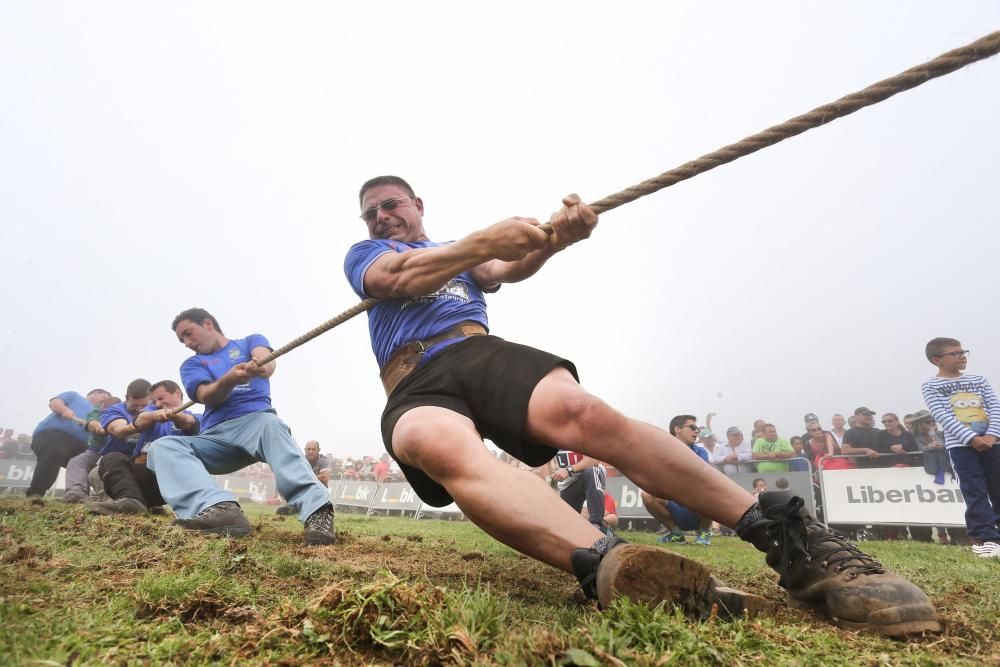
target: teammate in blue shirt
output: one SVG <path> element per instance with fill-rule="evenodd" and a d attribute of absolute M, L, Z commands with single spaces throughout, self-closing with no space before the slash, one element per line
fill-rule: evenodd
<path fill-rule="evenodd" d="M 100 502 L 88 503 L 88 511 L 97 514 L 140 514 L 154 508 L 158 508 L 166 503 L 160 492 L 155 474 L 146 467 L 146 449 L 159 438 L 174 435 L 197 435 L 200 430 L 200 420 L 189 411 L 175 412 L 183 402 L 183 394 L 178 384 L 170 380 L 163 380 L 152 385 L 148 392 L 150 403 L 134 418 L 133 425 L 138 434 L 131 450 L 127 452 L 116 450 L 102 456 L 98 468 L 105 492 L 111 500 Z"/>
<path fill-rule="evenodd" d="M 130 456 L 140 436 L 138 429 L 134 425 L 134 421 L 138 416 L 150 403 L 150 384 L 147 380 L 141 378 L 131 381 L 127 387 L 124 401 L 110 406 L 101 412 L 100 423 L 108 435 L 104 446 L 98 453 L 102 457 L 115 452 L 120 452 Z"/>
<path fill-rule="evenodd" d="M 202 308 L 193 308 L 180 313 L 171 325 L 179 341 L 196 353 L 182 363 L 180 371 L 182 383 L 189 396 L 206 406 L 201 422 L 202 432 L 196 436 L 168 436 L 155 440 L 148 452 L 148 465 L 155 472 L 162 495 L 178 517 L 177 524 L 191 531 L 237 536 L 248 535 L 252 527 L 231 492 L 218 488 L 210 474 L 226 474 L 260 461 L 268 463 L 273 471 L 278 491 L 297 512 L 305 527 L 305 542 L 311 546 L 335 543 L 333 528 L 334 515 L 327 488 L 318 481 L 301 451 L 271 405 L 269 379 L 275 369 L 275 362 L 259 364 L 272 350 L 266 338 L 256 333 L 242 339 L 229 339 L 223 333 L 216 318 Z"/>
<path fill-rule="evenodd" d="M 39 423 L 33 433 L 31 447 L 37 458 L 31 482 L 26 493 L 33 503 L 40 504 L 42 496 L 50 489 L 57 479 L 60 467 L 65 467 L 72 458 L 85 451 L 89 433 L 84 429 L 85 419 L 90 411 L 111 394 L 102 389 L 93 389 L 84 397 L 77 392 L 69 391 L 58 394 L 49 401 L 50 414 Z"/>
<path fill-rule="evenodd" d="M 860 624 L 870 623 L 886 635 L 940 630 L 934 609 L 922 592 L 906 580 L 889 573 L 800 510 L 802 499 L 780 494 L 758 501 L 663 430 L 623 415 L 579 386 L 574 364 L 565 359 L 489 335 L 483 293 L 530 277 L 558 252 L 590 236 L 598 216 L 574 194 L 563 199 L 563 208 L 551 217 L 551 235 L 529 218 L 509 218 L 448 244 L 432 243 L 423 227 L 424 204 L 404 179 L 385 175 L 364 183 L 358 196 L 369 239 L 352 246 L 345 260 L 345 273 L 357 295 L 381 300 L 368 312 L 371 340 L 388 398 L 381 422 L 384 444 L 423 501 L 438 507 L 454 501 L 473 522 L 520 552 L 575 574 L 586 594 L 605 605 L 618 595 L 676 603 L 693 616 L 708 616 L 713 608 L 735 614 L 760 603 L 752 595 L 717 587 L 705 567 L 662 548 L 628 544 L 605 535 L 551 492 L 536 475 L 500 463 L 482 444 L 483 437 L 534 468 L 563 448 L 609 463 L 653 496 L 674 498 L 696 512 L 731 527 L 769 556 L 791 596 L 822 606 L 836 618 Z M 836 572 L 818 567 L 827 553 L 849 553 Z M 497 504 L 496 489 L 503 489 L 504 503 Z"/>

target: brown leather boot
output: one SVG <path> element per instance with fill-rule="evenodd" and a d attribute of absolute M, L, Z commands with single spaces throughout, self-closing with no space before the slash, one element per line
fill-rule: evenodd
<path fill-rule="evenodd" d="M 765 518 L 739 530 L 740 537 L 766 553 L 766 562 L 780 574 L 779 584 L 786 589 L 791 606 L 809 607 L 831 618 L 841 627 L 874 631 L 890 637 L 902 637 L 942 631 L 936 611 L 923 591 L 904 578 L 887 570 L 879 563 L 850 543 L 842 536 L 826 528 L 804 510 L 803 500 L 786 492 L 766 492 L 757 497 Z"/>
<path fill-rule="evenodd" d="M 592 549 L 575 549 L 571 557 L 574 569 L 586 595 L 597 600 L 601 609 L 606 609 L 615 598 L 622 596 L 636 602 L 652 606 L 664 602 L 681 609 L 685 615 L 696 620 L 704 620 L 716 616 L 726 619 L 745 616 L 753 616 L 770 611 L 771 605 L 764 599 L 746 592 L 726 587 L 703 565 L 674 552 L 659 547 L 631 544 L 616 537 L 603 555 Z"/>

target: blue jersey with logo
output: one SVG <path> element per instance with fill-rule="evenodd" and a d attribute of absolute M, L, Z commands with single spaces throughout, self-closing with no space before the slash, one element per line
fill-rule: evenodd
<path fill-rule="evenodd" d="M 198 433 L 200 429 L 200 416 L 186 410 L 181 413 L 194 417 L 198 422 L 198 427 L 192 432 L 185 431 L 179 428 L 171 421 L 156 423 L 151 427 L 141 432 L 134 449 L 131 454 L 133 458 L 144 452 L 150 444 L 161 437 L 183 435 L 189 435 Z M 158 409 L 153 404 L 145 408 L 144 412 L 150 412 Z"/>
<path fill-rule="evenodd" d="M 56 430 L 64 433 L 83 444 L 87 443 L 90 435 L 81 426 L 54 413 L 50 412 L 35 428 L 33 436 L 45 430 Z M 69 391 L 61 393 L 54 397 L 62 400 L 77 417 L 85 419 L 92 408 L 91 404 L 83 396 L 76 392 Z"/>
<path fill-rule="evenodd" d="M 98 453 L 103 456 L 115 452 L 120 452 L 131 456 L 140 434 L 134 434 L 124 439 L 113 436 L 109 433 L 104 446 Z M 110 406 L 103 411 L 100 416 L 100 424 L 106 431 L 109 424 L 115 420 L 124 419 L 127 424 L 132 424 L 134 417 L 126 408 L 126 404 L 122 402 Z"/>
<path fill-rule="evenodd" d="M 381 369 L 395 349 L 408 343 L 429 338 L 464 322 L 476 322 L 488 329 L 485 300 L 482 291 L 469 272 L 463 272 L 433 293 L 425 296 L 382 300 L 368 311 L 370 337 L 375 355 Z M 437 247 L 449 244 L 426 241 L 410 243 L 379 239 L 363 241 L 352 246 L 345 259 L 344 269 L 348 280 L 356 293 L 364 299 L 368 296 L 364 291 L 364 275 L 374 261 L 384 254 L 392 252 L 401 253 L 411 249 Z M 462 340 L 454 339 L 435 345 L 425 353 L 424 361 L 447 345 Z"/>
<path fill-rule="evenodd" d="M 197 354 L 185 360 L 180 369 L 181 380 L 185 390 L 190 397 L 196 397 L 198 387 L 203 384 L 215 382 L 235 365 L 252 361 L 251 351 L 258 347 L 272 348 L 266 338 L 258 334 L 253 334 L 243 339 L 231 339 L 219 350 L 214 353 L 205 355 Z M 225 401 L 220 405 L 213 407 L 206 406 L 201 422 L 202 429 L 207 430 L 216 424 L 254 412 L 271 409 L 270 386 L 268 378 L 252 377 L 250 382 L 235 386 Z"/>

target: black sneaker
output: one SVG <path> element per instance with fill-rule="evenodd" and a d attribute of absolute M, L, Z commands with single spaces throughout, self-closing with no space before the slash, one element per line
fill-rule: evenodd
<path fill-rule="evenodd" d="M 281 516 L 290 516 L 296 514 L 296 510 L 289 505 L 285 504 L 280 506 L 276 509 L 275 514 Z"/>
<path fill-rule="evenodd" d="M 127 497 L 121 498 L 102 502 L 88 503 L 87 508 L 88 513 L 103 515 L 124 514 L 144 514 L 148 510 L 145 504 L 135 499 Z"/>
<path fill-rule="evenodd" d="M 570 556 L 574 569 L 586 596 L 598 600 L 599 609 L 606 609 L 616 597 L 625 597 L 635 602 L 653 606 L 665 602 L 678 608 L 687 616 L 696 620 L 705 620 L 715 615 L 724 619 L 754 616 L 769 611 L 772 606 L 766 600 L 752 594 L 726 587 L 701 564 L 671 551 L 654 546 L 630 544 L 620 538 L 614 538 L 603 555 L 592 549 L 575 549 Z"/>
<path fill-rule="evenodd" d="M 38 506 L 44 506 L 43 496 L 38 494 L 31 494 L 26 496 L 27 499 L 30 504 Z"/>
<path fill-rule="evenodd" d="M 328 504 L 317 510 L 307 518 L 304 524 L 304 536 L 305 544 L 310 546 L 327 545 L 333 545 L 336 541 L 336 537 L 334 531 L 334 511 L 332 505 Z"/>
<path fill-rule="evenodd" d="M 199 513 L 196 517 L 189 519 L 177 519 L 172 523 L 192 532 L 227 536 L 232 537 L 240 537 L 248 535 L 252 529 L 248 520 L 237 502 L 225 501 L 211 506 Z"/>

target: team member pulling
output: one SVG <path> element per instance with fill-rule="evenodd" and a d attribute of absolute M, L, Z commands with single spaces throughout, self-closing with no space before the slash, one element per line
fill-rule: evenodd
<path fill-rule="evenodd" d="M 454 500 L 469 518 L 496 538 L 525 554 L 576 575 L 586 593 L 606 606 L 617 594 L 640 600 L 675 602 L 693 616 L 706 616 L 714 603 L 733 614 L 756 604 L 751 596 L 719 587 L 704 566 L 666 550 L 607 537 L 552 493 L 537 476 L 499 463 L 481 443 L 484 436 L 529 465 L 540 466 L 560 449 L 573 450 L 611 464 L 654 496 L 674 498 L 696 512 L 735 528 L 740 536 L 765 553 L 793 600 L 817 605 L 845 624 L 864 624 L 889 636 L 940 630 L 934 609 L 920 590 L 830 532 L 803 511 L 801 499 L 771 493 L 758 505 L 754 497 L 689 451 L 682 442 L 653 426 L 624 416 L 579 386 L 573 363 L 550 354 L 489 335 L 483 293 L 532 276 L 553 254 L 590 235 L 597 222 L 596 214 L 573 194 L 563 199 L 563 208 L 553 216 L 550 236 L 531 218 L 509 218 L 452 243 L 430 242 L 423 227 L 424 204 L 405 181 L 392 175 L 369 180 L 360 190 L 360 202 L 370 239 L 352 246 L 345 260 L 345 274 L 359 296 L 383 299 L 368 312 L 371 341 L 389 398 L 381 420 L 384 444 L 424 502 L 438 507 Z M 498 505 L 490 489 L 503 488 L 507 502 Z"/>
<path fill-rule="evenodd" d="M 262 335 L 254 334 L 242 339 L 228 339 L 223 333 L 216 318 L 202 308 L 193 308 L 178 314 L 171 326 L 180 341 L 196 353 L 182 364 L 180 372 L 183 385 L 189 396 L 206 406 L 202 419 L 201 434 L 196 436 L 168 436 L 155 440 L 148 452 L 148 465 L 155 473 L 162 496 L 171 506 L 178 518 L 177 524 L 192 531 L 238 536 L 249 534 L 251 526 L 232 493 L 217 486 L 209 475 L 230 473 L 259 461 L 267 462 L 273 470 L 278 491 L 297 512 L 305 527 L 305 542 L 311 546 L 335 543 L 333 528 L 334 516 L 327 489 L 316 478 L 285 424 L 271 407 L 269 378 L 274 372 L 276 363 L 258 364 L 272 351 L 269 343 Z"/>

